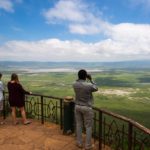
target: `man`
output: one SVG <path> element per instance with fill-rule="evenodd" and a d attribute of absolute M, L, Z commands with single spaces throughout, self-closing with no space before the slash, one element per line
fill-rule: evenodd
<path fill-rule="evenodd" d="M 2 80 L 1 82 L 2 74 L 1 72 L 0 75 L 0 118 L 3 110 L 3 98 L 4 86 Z M 4 124 L 4 121 L 0 121 L 0 124 Z"/>
<path fill-rule="evenodd" d="M 77 146 L 81 148 L 83 147 L 82 134 L 83 120 L 84 122 L 85 127 L 86 131 L 86 134 L 85 149 L 88 150 L 92 149 L 92 141 L 91 143 L 92 136 L 92 132 L 93 116 L 94 116 L 92 108 L 93 100 L 92 92 L 94 92 L 98 90 L 97 86 L 96 86 L 92 80 L 92 79 L 91 75 L 88 75 L 86 71 L 87 70 L 80 70 L 78 73 L 78 79 L 73 85 L 74 90 L 75 94 L 75 113 L 76 123 L 77 141 Z M 86 79 L 90 81 L 91 82 L 87 82 Z"/>

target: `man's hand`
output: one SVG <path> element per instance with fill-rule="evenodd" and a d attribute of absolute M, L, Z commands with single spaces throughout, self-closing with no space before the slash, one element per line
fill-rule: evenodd
<path fill-rule="evenodd" d="M 90 74 L 87 74 L 87 80 L 88 78 L 91 82 L 92 78 Z"/>
<path fill-rule="evenodd" d="M 92 78 L 90 74 L 87 74 L 87 78 L 93 85 L 94 83 L 94 81 L 93 83 Z"/>

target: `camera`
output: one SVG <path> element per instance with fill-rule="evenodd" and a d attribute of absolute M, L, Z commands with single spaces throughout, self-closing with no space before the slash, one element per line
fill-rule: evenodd
<path fill-rule="evenodd" d="M 87 74 L 86 78 L 90 80 L 92 79 L 90 74 Z"/>

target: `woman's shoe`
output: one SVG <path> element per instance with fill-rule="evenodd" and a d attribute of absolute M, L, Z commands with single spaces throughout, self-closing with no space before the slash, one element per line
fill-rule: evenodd
<path fill-rule="evenodd" d="M 3 121 L 1 121 L 0 124 L 3 125 L 6 123 Z"/>
<path fill-rule="evenodd" d="M 24 122 L 24 125 L 27 125 L 33 123 L 31 121 L 28 121 Z"/>
<path fill-rule="evenodd" d="M 20 123 L 17 121 L 12 124 L 17 125 Z"/>

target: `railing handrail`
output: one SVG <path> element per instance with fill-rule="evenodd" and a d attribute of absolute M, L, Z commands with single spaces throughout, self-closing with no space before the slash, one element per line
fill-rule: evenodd
<path fill-rule="evenodd" d="M 149 129 L 137 122 L 131 119 L 121 115 L 111 112 L 107 110 L 95 107 L 92 108 L 98 111 L 102 111 L 101 112 L 110 116 L 112 116 L 119 119 L 124 121 L 130 123 L 137 128 L 148 134 L 150 134 L 150 129 Z"/>
<path fill-rule="evenodd" d="M 56 97 L 54 96 L 50 96 L 38 94 L 31 93 L 33 94 L 25 94 L 27 95 L 38 96 L 42 96 L 48 98 L 56 99 L 59 100 L 63 100 L 65 98 Z"/>
<path fill-rule="evenodd" d="M 63 100 L 64 98 L 52 96 L 44 95 L 33 93 L 29 94 L 24 94 L 27 95 L 38 96 L 42 96 L 48 98 L 56 99 L 59 100 Z M 3 92 L 6 93 L 8 93 L 8 91 Z"/>

